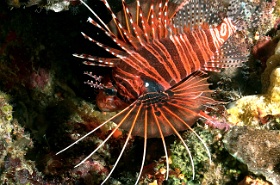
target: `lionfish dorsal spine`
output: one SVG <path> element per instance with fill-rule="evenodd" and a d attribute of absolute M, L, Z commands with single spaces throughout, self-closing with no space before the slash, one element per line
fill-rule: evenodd
<path fill-rule="evenodd" d="M 138 19 L 136 20 L 136 24 L 134 21 L 132 17 L 132 15 L 130 11 L 125 2 L 126 1 L 122 1 L 123 5 L 123 6 L 125 10 L 124 12 L 126 13 L 125 16 L 126 22 L 126 26 L 129 30 L 130 28 L 128 21 L 129 21 L 132 26 L 132 29 L 135 34 L 135 36 L 137 39 L 140 45 L 142 46 L 146 43 L 145 42 L 142 36 L 140 35 L 141 31 L 138 27 L 137 24 L 138 26 Z M 137 19 L 138 18 L 140 3 L 138 8 L 138 4 L 136 8 L 137 10 L 136 17 L 137 15 Z M 137 48 L 136 49 L 140 47 L 138 44 L 136 47 L 133 48 Z M 131 32 L 130 30 L 129 32 Z"/>
<path fill-rule="evenodd" d="M 113 21 L 117 27 L 121 36 L 123 40 L 127 40 L 130 45 L 133 46 L 134 49 L 137 49 L 139 47 L 139 43 L 134 41 L 136 40 L 135 38 L 132 34 L 128 28 L 128 30 L 124 28 L 124 27 L 118 19 L 115 14 L 112 10 L 109 4 L 106 0 L 102 0 L 109 11 L 112 17 Z M 123 12 L 128 12 L 130 11 L 125 8 L 126 6 L 124 0 L 122 0 L 123 6 Z M 126 21 L 131 21 L 132 19 L 132 18 L 130 19 L 125 13 L 126 24 L 128 24 L 128 22 Z"/>
<path fill-rule="evenodd" d="M 129 48 L 127 43 L 126 43 L 122 40 L 116 37 L 114 33 L 113 34 L 109 28 L 108 27 L 109 31 L 108 31 L 105 29 L 95 21 L 91 18 L 89 16 L 88 21 L 89 22 L 100 29 L 108 36 L 122 49 L 126 52 L 128 52 L 132 49 Z M 99 46 L 102 47 L 105 49 L 103 46 Z"/>

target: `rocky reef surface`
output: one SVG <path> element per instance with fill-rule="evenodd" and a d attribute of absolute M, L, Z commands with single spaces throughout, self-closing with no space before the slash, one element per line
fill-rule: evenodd
<path fill-rule="evenodd" d="M 247 165 L 249 171 L 255 174 L 264 176 L 267 180 L 273 184 L 280 184 L 280 173 L 279 169 L 280 161 L 280 157 L 279 153 L 280 147 L 279 137 L 280 115 L 279 109 L 280 105 L 280 75 L 279 56 L 280 42 L 273 44 L 271 43 L 279 40 L 277 36 L 267 44 L 270 46 L 275 46 L 271 48 L 274 52 L 270 56 L 266 62 L 266 68 L 262 74 L 263 94 L 251 95 L 245 96 L 233 103 L 227 111 L 228 115 L 227 119 L 234 125 L 225 135 L 223 140 L 227 151 L 240 161 Z"/>
<path fill-rule="evenodd" d="M 280 162 L 280 145 L 279 141 L 280 137 L 280 130 L 266 130 L 256 129 L 248 127 L 241 127 L 235 126 L 225 135 L 224 140 L 225 146 L 228 151 L 235 157 L 247 165 L 249 171 L 250 171 L 257 175 L 263 175 L 266 179 L 274 184 L 280 184 L 280 172 L 279 168 Z"/>
<path fill-rule="evenodd" d="M 258 127 L 261 121 L 264 125 L 272 117 L 278 117 L 280 114 L 280 69 L 277 63 L 279 64 L 280 52 L 280 45 L 279 43 L 275 49 L 275 54 L 269 58 L 267 62 L 267 66 L 262 76 L 263 78 L 263 84 L 271 84 L 266 88 L 263 87 L 265 93 L 263 94 L 246 96 L 241 98 L 233 103 L 232 107 L 227 110 L 228 116 L 228 121 L 233 124 L 241 126 L 244 125 L 248 125 Z M 269 78 L 265 75 L 270 75 L 270 78 Z"/>

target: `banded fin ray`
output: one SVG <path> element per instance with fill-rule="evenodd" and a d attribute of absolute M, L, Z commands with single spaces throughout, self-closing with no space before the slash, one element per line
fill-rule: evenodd
<path fill-rule="evenodd" d="M 183 130 L 189 130 L 195 133 L 204 146 L 209 158 L 211 164 L 211 157 L 210 152 L 205 143 L 191 127 L 197 118 L 200 117 L 199 111 L 202 105 L 213 104 L 218 103 L 210 97 L 212 91 L 208 89 L 209 84 L 207 82 L 207 78 L 203 77 L 204 73 L 200 72 L 196 72 L 191 75 L 184 81 L 182 83 L 163 92 L 151 92 L 144 94 L 129 106 L 130 108 L 125 111 L 120 112 L 113 120 L 116 124 L 121 123 L 120 128 L 125 130 L 129 130 L 129 134 L 136 135 L 143 137 L 145 143 L 147 138 L 154 137 L 160 137 L 162 140 L 165 152 L 166 160 L 167 172 L 169 171 L 168 158 L 164 137 L 173 134 L 177 135 L 185 147 L 190 158 L 194 179 L 194 164 L 192 159 L 192 155 L 187 145 L 178 131 Z M 144 148 L 144 155 L 146 152 L 146 148 Z M 131 120 L 134 120 L 132 125 Z M 131 132 L 132 126 L 133 130 Z M 166 178 L 168 178 L 168 173 Z"/>
<path fill-rule="evenodd" d="M 177 12 L 184 6 L 189 3 L 190 0 L 171 0 L 167 1 L 163 0 L 155 0 L 151 1 L 143 0 L 137 0 L 133 3 L 127 4 L 122 0 L 123 4 L 123 11 L 119 11 L 116 15 L 116 19 L 119 20 L 118 22 L 126 26 L 122 29 L 130 30 L 134 30 L 133 27 L 138 28 L 141 32 L 140 36 L 147 39 L 148 42 L 150 37 L 151 33 L 152 27 L 156 33 L 160 33 L 165 32 L 164 36 L 166 37 L 167 35 L 165 31 L 167 31 L 169 23 L 171 18 L 174 17 Z M 117 35 L 123 35 L 122 31 L 116 23 L 115 19 L 109 23 L 109 25 L 113 32 Z M 150 23 L 153 18 L 154 20 L 153 24 Z M 154 15 L 152 19 L 151 15 Z M 129 32 L 135 35 L 133 32 Z M 137 7 L 136 9 L 135 11 L 135 7 Z M 157 28 L 155 27 L 160 26 Z M 158 37 L 161 38 L 163 37 Z"/>
<path fill-rule="evenodd" d="M 177 135 L 185 147 L 190 158 L 193 174 L 193 180 L 195 173 L 195 168 L 191 153 L 186 143 L 178 131 L 183 130 L 191 130 L 202 143 L 209 157 L 210 164 L 211 162 L 211 157 L 210 152 L 206 144 L 200 137 L 191 127 L 195 120 L 200 116 L 197 110 L 201 110 L 201 105 L 218 103 L 209 97 L 209 96 L 212 91 L 208 89 L 207 78 L 203 77 L 204 73 L 200 72 L 196 72 L 191 75 L 182 83 L 164 92 L 157 92 L 144 94 L 135 101 L 129 106 L 82 137 L 64 149 L 58 152 L 57 154 L 61 153 L 73 146 L 106 124 L 110 121 L 114 121 L 117 125 L 116 127 L 98 147 L 77 165 L 74 167 L 77 167 L 86 161 L 100 149 L 112 136 L 117 129 L 122 128 L 129 131 L 124 145 L 112 169 L 102 183 L 103 184 L 107 181 L 117 165 L 127 145 L 131 135 L 138 135 L 144 137 L 144 148 L 141 166 L 138 178 L 136 184 L 137 184 L 140 179 L 144 164 L 146 153 L 147 139 L 151 137 L 160 137 L 163 143 L 166 160 L 166 164 L 167 170 L 166 179 L 168 179 L 169 167 L 168 156 L 164 137 L 173 134 Z"/>

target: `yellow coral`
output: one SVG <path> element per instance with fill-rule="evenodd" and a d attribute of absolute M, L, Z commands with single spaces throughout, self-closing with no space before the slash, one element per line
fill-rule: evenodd
<path fill-rule="evenodd" d="M 150 185 L 158 185 L 157 180 L 155 180 L 151 183 L 148 184 Z"/>
<path fill-rule="evenodd" d="M 268 93 L 266 94 L 270 95 L 269 97 L 272 103 L 273 102 L 280 102 L 280 68 L 276 68 L 272 73 L 270 77 L 270 80 L 271 84 L 268 90 Z"/>
<path fill-rule="evenodd" d="M 246 96 L 236 101 L 235 106 L 227 110 L 228 115 L 228 121 L 236 125 L 259 125 L 260 119 L 268 115 L 279 115 L 280 113 L 280 68 L 275 68 L 277 69 L 274 69 L 270 76 L 270 85 L 266 94 L 260 95 L 256 95 Z"/>
<path fill-rule="evenodd" d="M 261 76 L 262 86 L 262 91 L 263 93 L 267 92 L 270 82 L 270 75 L 274 69 L 280 66 L 280 42 L 278 42 L 277 47 L 275 49 L 275 55 L 271 56 L 267 61 L 266 64 L 266 68 Z"/>
<path fill-rule="evenodd" d="M 228 115 L 228 121 L 233 124 L 241 126 L 244 125 L 254 126 L 258 126 L 262 118 L 268 115 L 276 116 L 274 115 L 280 115 L 280 43 L 279 41 L 275 49 L 275 54 L 268 59 L 266 63 L 266 68 L 262 75 L 262 80 L 263 92 L 267 93 L 260 95 L 256 95 L 246 96 L 236 101 L 234 106 L 227 110 Z"/>

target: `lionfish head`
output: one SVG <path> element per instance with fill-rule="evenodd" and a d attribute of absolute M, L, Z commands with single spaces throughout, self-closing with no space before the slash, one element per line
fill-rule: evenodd
<path fill-rule="evenodd" d="M 65 151 L 109 122 L 114 121 L 117 126 L 97 148 L 75 167 L 81 165 L 100 149 L 120 127 L 128 132 L 126 141 L 116 161 L 108 175 L 101 184 L 103 184 L 108 180 L 116 167 L 132 135 L 144 137 L 144 150 L 139 174 L 135 184 L 139 182 L 145 161 L 147 144 L 147 139 L 155 137 L 161 138 L 165 154 L 166 166 L 166 179 L 168 179 L 169 169 L 168 153 L 164 137 L 175 133 L 184 145 L 189 156 L 194 176 L 195 168 L 190 149 L 178 131 L 187 130 L 193 131 L 203 145 L 211 161 L 210 151 L 205 143 L 191 127 L 199 117 L 212 119 L 203 112 L 205 106 L 219 103 L 211 98 L 211 91 L 206 77 L 207 71 L 214 71 L 219 72 L 221 68 L 236 67 L 241 66 L 243 62 L 247 60 L 248 52 L 245 46 L 240 44 L 243 40 L 234 36 L 238 31 L 244 29 L 248 23 L 248 9 L 253 11 L 250 5 L 234 0 L 230 1 L 230 6 L 217 9 L 225 4 L 214 0 L 138 0 L 128 5 L 125 0 L 121 0 L 122 10 L 118 13 L 114 13 L 106 0 L 102 0 L 112 17 L 112 21 L 107 25 L 87 4 L 80 0 L 92 13 L 96 18 L 88 18 L 89 22 L 101 30 L 118 45 L 118 49 L 106 45 L 82 33 L 85 38 L 103 48 L 115 57 L 105 58 L 83 54 L 74 54 L 74 56 L 87 60 L 83 64 L 94 66 L 105 67 L 112 67 L 112 77 L 110 81 L 102 84 L 100 78 L 90 73 L 85 73 L 94 79 L 85 83 L 100 89 L 97 101 L 99 108 L 104 111 L 120 111 L 115 115 L 58 153 Z"/>

